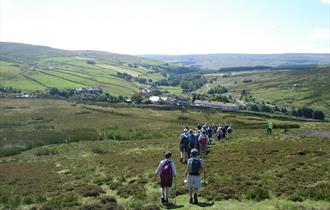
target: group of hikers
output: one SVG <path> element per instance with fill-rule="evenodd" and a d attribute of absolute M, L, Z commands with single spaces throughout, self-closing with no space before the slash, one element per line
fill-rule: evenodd
<path fill-rule="evenodd" d="M 198 125 L 195 130 L 189 129 L 189 127 L 185 127 L 179 138 L 180 162 L 186 164 L 186 168 L 184 176 L 184 181 L 187 185 L 189 190 L 189 204 L 198 204 L 198 192 L 201 187 L 201 174 L 203 171 L 205 175 L 205 168 L 201 158 L 207 157 L 208 149 L 208 145 L 211 144 L 213 135 L 214 133 L 218 141 L 220 141 L 233 133 L 233 129 L 231 125 L 212 125 L 204 124 L 202 125 Z M 176 175 L 176 168 L 174 163 L 171 159 L 172 153 L 168 151 L 165 154 L 165 159 L 160 162 L 155 172 L 155 175 L 160 175 L 161 195 L 161 202 L 164 204 L 168 204 L 169 193 L 169 189 L 172 185 L 173 179 Z"/>
<path fill-rule="evenodd" d="M 204 172 L 204 179 L 205 177 L 205 166 L 204 166 L 201 158 L 205 158 L 208 152 L 208 147 L 212 142 L 213 133 L 215 135 L 217 140 L 221 141 L 225 138 L 230 136 L 233 132 L 233 129 L 231 125 L 211 125 L 205 124 L 196 126 L 198 127 L 193 130 L 186 126 L 183 131 L 179 137 L 180 163 L 186 164 L 186 168 L 184 176 L 184 183 L 186 183 L 189 190 L 189 204 L 198 204 L 198 192 L 201 187 L 201 173 Z M 175 164 L 171 159 L 172 153 L 168 151 L 165 154 L 165 159 L 160 162 L 155 172 L 155 175 L 160 174 L 161 196 L 161 202 L 164 204 L 168 204 L 169 193 L 169 189 L 172 185 L 173 179 L 177 174 Z M 267 132 L 270 136 L 272 134 L 273 124 L 270 120 L 267 123 Z"/>
<path fill-rule="evenodd" d="M 180 135 L 179 141 L 180 157 L 180 162 L 187 164 L 187 159 L 191 156 L 190 152 L 191 154 L 192 149 L 197 149 L 198 153 L 199 153 L 200 157 L 205 157 L 208 151 L 208 145 L 212 143 L 212 137 L 214 133 L 215 135 L 217 140 L 220 141 L 232 134 L 233 130 L 232 126 L 230 125 L 211 125 L 206 124 L 202 125 L 198 125 L 196 129 L 195 130 L 189 129 L 187 126 Z"/>

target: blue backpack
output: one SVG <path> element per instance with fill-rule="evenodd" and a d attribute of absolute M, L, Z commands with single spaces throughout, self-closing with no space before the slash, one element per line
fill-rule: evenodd
<path fill-rule="evenodd" d="M 187 135 L 185 134 L 181 134 L 180 139 L 180 144 L 183 144 L 188 145 L 189 144 L 189 140 Z"/>

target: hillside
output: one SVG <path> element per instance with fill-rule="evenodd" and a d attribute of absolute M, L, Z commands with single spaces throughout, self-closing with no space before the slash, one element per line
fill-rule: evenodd
<path fill-rule="evenodd" d="M 162 62 L 126 55 L 96 51 L 73 51 L 56 49 L 44 46 L 31 45 L 14 43 L 6 43 L 2 42 L 0 45 L 0 87 L 18 89 L 28 91 L 40 90 L 41 91 L 54 87 L 60 89 L 70 88 L 97 87 L 101 88 L 106 92 L 116 96 L 130 96 L 139 91 L 141 84 L 135 81 L 134 78 L 145 77 L 156 81 L 163 78 L 160 74 L 143 66 L 160 64 Z M 118 76 L 118 73 L 125 73 L 133 78 L 130 82 Z"/>
<path fill-rule="evenodd" d="M 241 94 L 243 90 L 259 102 L 261 103 L 262 101 L 272 103 L 289 108 L 294 107 L 308 107 L 321 110 L 329 116 L 330 114 L 330 96 L 329 92 L 330 88 L 330 66 L 324 66 L 324 67 L 301 70 L 268 71 L 255 71 L 224 74 L 220 73 L 216 74 L 206 74 L 205 77 L 213 83 L 209 82 L 195 92 L 200 93 L 207 93 L 208 90 L 214 87 L 221 86 L 226 87 L 229 91 L 223 95 L 231 96 L 238 100 L 241 98 Z"/>
<path fill-rule="evenodd" d="M 329 156 L 330 152 L 329 135 L 329 122 L 312 122 L 281 118 L 268 118 L 246 114 L 191 110 L 158 110 L 116 106 L 73 103 L 60 100 L 22 99 L 0 99 L 0 209 L 30 209 L 34 207 L 38 209 L 98 209 L 111 204 L 114 209 L 114 196 L 118 203 L 128 209 L 160 209 L 158 180 L 154 180 L 154 171 L 166 150 L 172 151 L 178 174 L 169 200 L 174 203 L 173 192 L 177 195 L 176 204 L 168 207 L 178 209 L 227 209 L 231 210 L 242 209 L 328 209 L 330 198 L 328 173 L 330 169 Z M 201 122 L 228 124 L 233 124 L 234 133 L 231 137 L 210 146 L 210 152 L 204 160 L 207 171 L 204 175 L 199 205 L 188 205 L 187 189 L 182 182 L 185 165 L 179 162 L 178 136 L 185 125 L 194 128 Z M 266 134 L 265 126 L 266 120 L 272 120 L 275 128 L 271 136 Z"/>
<path fill-rule="evenodd" d="M 270 66 L 274 67 L 279 66 L 288 66 L 311 65 L 330 64 L 330 54 L 312 54 L 308 53 L 304 54 L 297 54 L 291 53 L 289 54 L 217 54 L 175 55 L 140 55 L 146 58 L 154 59 L 159 60 L 164 62 L 175 63 L 180 63 L 188 65 L 192 65 L 198 67 L 202 69 L 206 69 L 217 70 L 223 67 L 251 66 Z"/>
<path fill-rule="evenodd" d="M 53 48 L 45 46 L 34 45 L 19 43 L 4 42 L 0 42 L 0 60 L 12 61 L 17 62 L 32 62 L 37 61 L 41 58 L 54 57 L 65 57 L 67 56 L 72 57 L 77 56 L 93 58 L 103 59 L 118 63 L 133 64 L 141 64 L 145 62 L 154 62 L 150 59 L 145 59 L 135 56 L 106 52 L 102 51 L 82 50 L 65 50 Z"/>
<path fill-rule="evenodd" d="M 38 96 L 55 88 L 59 91 L 53 91 L 53 95 L 59 95 L 64 97 L 69 94 L 74 95 L 74 99 L 81 99 L 107 101 L 117 101 L 111 99 L 112 96 L 121 97 L 121 102 L 139 92 L 141 88 L 151 88 L 158 94 L 166 95 L 173 94 L 191 98 L 193 93 L 206 94 L 209 89 L 219 86 L 225 86 L 229 91 L 224 95 L 233 97 L 234 103 L 241 99 L 241 94 L 243 90 L 260 103 L 265 102 L 274 103 L 280 106 L 285 106 L 289 110 L 293 107 L 299 108 L 306 107 L 323 111 L 328 117 L 330 113 L 329 82 L 329 66 L 325 65 L 293 70 L 284 68 L 270 71 L 264 70 L 221 73 L 217 71 L 204 71 L 197 68 L 180 64 L 164 63 L 160 61 L 127 55 L 96 51 L 70 51 L 41 46 L 13 43 L 0 43 L 0 88 L 4 89 L 11 88 L 13 92 L 21 91 L 29 93 L 39 91 Z M 263 62 L 276 62 L 278 66 L 283 61 L 296 60 L 313 61 L 322 63 L 325 59 L 323 54 L 284 54 L 282 55 L 240 55 L 243 61 L 247 59 Z M 73 89 L 89 88 L 89 87 L 103 89 L 102 97 L 79 94 L 71 94 Z M 221 55 L 229 59 L 224 62 L 230 62 L 239 58 L 238 55 Z M 148 101 L 147 95 L 139 103 Z M 215 61 L 219 55 L 211 55 Z M 213 100 L 210 94 L 208 100 Z M 60 91 L 66 91 L 60 95 Z"/>

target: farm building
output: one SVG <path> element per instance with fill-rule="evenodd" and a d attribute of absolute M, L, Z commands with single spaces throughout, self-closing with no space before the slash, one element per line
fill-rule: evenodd
<path fill-rule="evenodd" d="M 199 100 L 195 100 L 194 102 L 194 106 L 199 107 L 217 108 L 218 108 L 224 111 L 237 111 L 239 110 L 239 106 L 238 104 L 228 103 L 224 103 L 215 101 Z"/>
<path fill-rule="evenodd" d="M 101 88 L 95 87 L 89 87 L 85 88 L 75 88 L 75 91 L 78 93 L 86 93 L 95 94 L 99 94 L 103 92 Z"/>

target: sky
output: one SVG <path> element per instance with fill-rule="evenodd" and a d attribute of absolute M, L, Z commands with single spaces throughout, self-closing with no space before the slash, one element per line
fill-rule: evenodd
<path fill-rule="evenodd" d="M 98 50 L 128 54 L 195 54 L 218 53 L 315 53 L 330 53 L 330 0 L 0 0 L 0 41 L 25 43 L 50 46 L 56 48 L 76 50 Z"/>

